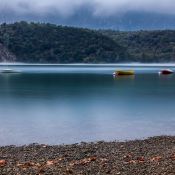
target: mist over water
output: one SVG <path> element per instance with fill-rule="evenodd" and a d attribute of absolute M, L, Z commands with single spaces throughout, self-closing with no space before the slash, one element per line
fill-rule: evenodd
<path fill-rule="evenodd" d="M 0 74 L 0 121 L 1 125 L 0 130 L 0 135 L 1 145 L 17 144 L 17 145 L 33 143 L 32 142 L 53 144 L 72 143 L 84 141 L 111 140 L 120 140 L 141 138 L 158 135 L 175 134 L 175 119 L 174 115 L 175 111 L 174 105 L 175 101 L 175 76 L 160 76 L 156 73 L 163 67 L 141 67 L 137 66 L 131 67 L 122 67 L 110 65 L 106 66 L 79 65 L 59 66 L 28 66 L 23 65 L 19 66 L 11 66 L 16 70 L 20 70 L 22 73 L 14 74 Z M 135 76 L 113 78 L 112 74 L 115 69 L 133 69 L 137 72 Z"/>

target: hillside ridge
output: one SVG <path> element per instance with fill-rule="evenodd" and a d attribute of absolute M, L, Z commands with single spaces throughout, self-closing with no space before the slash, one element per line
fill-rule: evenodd
<path fill-rule="evenodd" d="M 100 33 L 91 30 L 79 28 L 58 26 L 57 25 L 49 24 L 35 23 L 20 22 L 12 24 L 2 24 L 0 27 L 0 43 L 4 45 L 4 47 L 8 48 L 10 52 L 14 54 L 17 62 L 40 63 L 96 63 L 117 62 L 124 61 L 128 57 L 126 48 L 125 48 L 109 37 L 105 36 Z"/>

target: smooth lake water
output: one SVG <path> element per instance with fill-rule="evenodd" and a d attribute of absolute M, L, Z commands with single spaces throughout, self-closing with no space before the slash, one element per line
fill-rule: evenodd
<path fill-rule="evenodd" d="M 63 143 L 68 144 L 84 141 L 111 140 L 121 140 L 141 138 L 158 135 L 175 135 L 175 75 L 167 76 L 159 76 L 157 72 L 164 66 L 132 66 L 132 68 L 129 66 L 107 65 L 58 65 L 54 66 L 44 65 L 46 66 L 39 65 L 35 66 L 31 65 L 15 65 L 11 67 L 22 72 L 15 74 L 0 74 L 0 145 L 6 145 L 13 144 L 20 145 L 32 143 L 61 144 Z M 137 72 L 135 76 L 113 78 L 112 74 L 115 69 L 133 69 Z M 0 69 L 6 68 L 6 66 L 1 65 Z M 175 66 L 171 68 L 175 70 Z"/>

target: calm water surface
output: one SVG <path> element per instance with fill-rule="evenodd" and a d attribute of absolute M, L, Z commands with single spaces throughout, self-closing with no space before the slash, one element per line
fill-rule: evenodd
<path fill-rule="evenodd" d="M 58 66 L 28 66 L 23 65 L 19 66 L 11 66 L 22 73 L 14 74 L 0 74 L 0 145 L 18 144 L 17 145 L 33 143 L 32 142 L 53 144 L 72 143 L 84 141 L 111 140 L 120 140 L 142 138 L 157 135 L 175 135 L 175 75 L 169 76 L 160 76 L 156 73 L 163 67 L 140 67 L 136 66 L 132 68 L 136 71 L 136 76 L 127 77 L 113 78 L 112 73 L 115 69 L 130 69 L 130 67 L 104 66 L 86 66 L 80 65 Z M 0 65 L 0 70 L 4 67 Z"/>

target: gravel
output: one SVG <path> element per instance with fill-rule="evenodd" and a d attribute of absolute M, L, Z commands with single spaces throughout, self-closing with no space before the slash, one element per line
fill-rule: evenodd
<path fill-rule="evenodd" d="M 63 175 L 67 174 L 84 175 L 101 175 L 105 174 L 124 175 L 175 175 L 175 136 L 161 136 L 159 137 L 155 137 L 144 140 L 138 140 L 123 142 L 104 142 L 102 141 L 94 143 L 85 143 L 83 142 L 79 144 L 54 146 L 34 144 L 19 147 L 15 146 L 10 146 L 0 147 L 0 174 L 7 175 L 36 175 Z"/>

